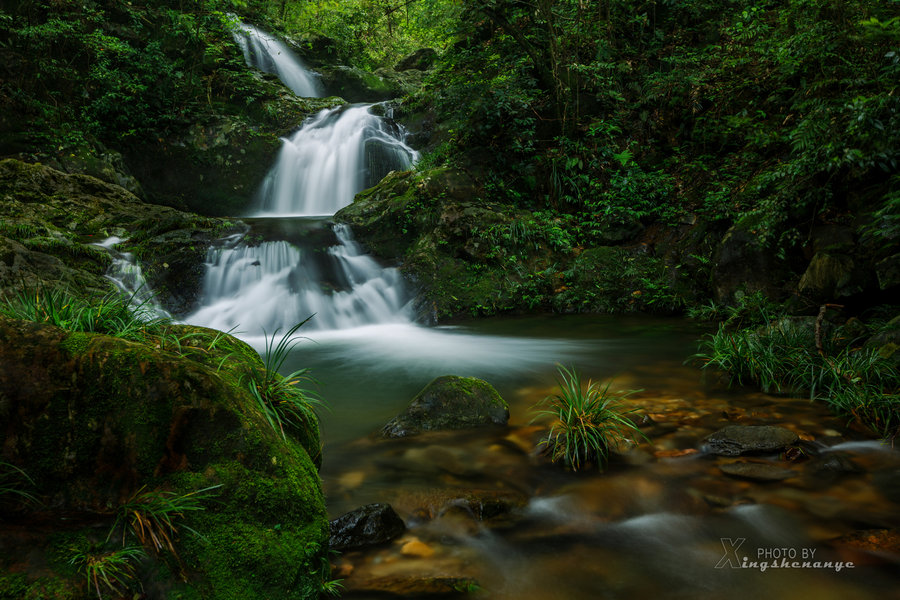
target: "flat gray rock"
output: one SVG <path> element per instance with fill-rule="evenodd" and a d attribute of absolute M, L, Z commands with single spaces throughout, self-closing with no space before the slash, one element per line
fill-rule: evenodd
<path fill-rule="evenodd" d="M 727 475 L 747 479 L 758 481 L 778 481 L 790 478 L 795 475 L 794 471 L 770 464 L 746 462 L 737 462 L 728 464 L 720 465 L 720 470 Z"/>
<path fill-rule="evenodd" d="M 752 454 L 778 452 L 800 440 L 797 434 L 785 428 L 774 426 L 752 426 L 733 425 L 725 427 L 710 435 L 707 441 L 707 448 L 710 453 L 725 456 L 737 456 L 745 454 Z"/>

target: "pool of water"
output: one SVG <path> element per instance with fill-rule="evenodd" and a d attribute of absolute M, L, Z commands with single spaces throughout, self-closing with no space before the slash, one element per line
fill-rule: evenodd
<path fill-rule="evenodd" d="M 378 598 L 383 591 L 414 593 L 442 586 L 481 590 L 476 597 L 504 599 L 687 598 L 765 598 L 895 598 L 900 580 L 897 554 L 859 549 L 846 536 L 898 526 L 900 517 L 900 459 L 897 451 L 849 430 L 820 405 L 801 398 L 776 397 L 745 389 L 729 389 L 718 376 L 686 363 L 703 331 L 685 320 L 585 316 L 488 319 L 464 326 L 428 329 L 406 324 L 388 324 L 336 332 L 311 332 L 298 346 L 285 368 L 310 367 L 331 410 L 320 415 L 325 449 L 321 476 L 332 517 L 371 502 L 389 502 L 409 526 L 403 538 L 380 548 L 345 553 L 336 562 L 336 575 L 343 578 L 349 598 Z M 643 429 L 651 441 L 614 455 L 607 472 L 569 472 L 551 464 L 538 450 L 548 424 L 533 421 L 535 404 L 555 389 L 556 363 L 576 367 L 584 378 L 611 382 L 611 389 L 636 390 L 626 401 L 648 420 Z M 494 385 L 511 405 L 509 427 L 433 433 L 400 440 L 381 440 L 376 433 L 434 377 L 447 374 L 481 377 Z M 794 475 L 780 482 L 764 482 L 728 477 L 719 468 L 734 459 L 705 454 L 704 437 L 728 424 L 776 424 L 798 432 L 809 455 L 793 462 L 778 456 L 758 458 L 791 470 Z"/>

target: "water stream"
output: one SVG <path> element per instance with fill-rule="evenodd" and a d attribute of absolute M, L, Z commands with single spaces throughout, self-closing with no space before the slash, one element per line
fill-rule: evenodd
<path fill-rule="evenodd" d="M 416 159 L 400 128 L 363 105 L 324 111 L 308 120 L 284 145 L 253 206 L 249 234 L 223 241 L 208 254 L 201 308 L 186 321 L 231 330 L 261 349 L 266 336 L 314 315 L 284 369 L 311 367 L 332 410 L 320 414 L 325 452 L 321 474 L 332 517 L 370 502 L 390 502 L 410 528 L 400 540 L 380 548 L 348 552 L 339 559 L 336 575 L 345 578 L 348 598 L 375 598 L 408 585 L 480 585 L 478 597 L 515 600 L 623 598 L 887 598 L 898 589 L 897 555 L 880 556 L 832 540 L 856 531 L 900 524 L 900 459 L 897 452 L 860 441 L 820 406 L 801 399 L 777 398 L 746 390 L 731 390 L 685 362 L 702 331 L 679 320 L 577 316 L 482 320 L 469 326 L 429 328 L 414 323 L 408 306 L 411 296 L 397 270 L 366 256 L 346 227 L 333 225 L 327 218 L 392 169 L 406 168 Z M 545 425 L 532 423 L 534 405 L 554 389 L 555 362 L 577 366 L 587 378 L 613 381 L 614 389 L 640 390 L 627 400 L 650 419 L 644 429 L 652 442 L 615 456 L 607 473 L 570 473 L 552 465 L 536 450 Z M 433 377 L 445 374 L 479 376 L 494 384 L 511 405 L 510 427 L 424 435 L 402 440 L 381 440 L 374 434 Z M 718 468 L 730 461 L 703 453 L 703 437 L 728 423 L 784 424 L 810 442 L 810 459 L 785 464 L 795 475 L 778 483 L 726 477 Z M 724 556 L 738 560 L 774 548 L 812 554 L 832 563 L 854 562 L 854 568 L 731 568 L 716 568 Z M 262 32 L 242 24 L 239 34 L 249 64 L 290 79 L 277 64 L 289 56 Z"/>

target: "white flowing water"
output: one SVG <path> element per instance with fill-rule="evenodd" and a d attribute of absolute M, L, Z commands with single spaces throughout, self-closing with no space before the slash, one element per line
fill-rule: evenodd
<path fill-rule="evenodd" d="M 251 25 L 238 21 L 232 32 L 233 38 L 242 50 L 247 64 L 264 72 L 277 75 L 282 82 L 297 95 L 303 97 L 322 97 L 322 87 L 315 74 L 309 71 L 284 43 L 271 35 Z"/>
<path fill-rule="evenodd" d="M 113 236 L 99 243 L 93 244 L 106 250 L 112 258 L 112 262 L 104 276 L 114 283 L 119 290 L 130 297 L 132 305 L 141 309 L 135 312 L 139 317 L 148 318 L 158 317 L 165 318 L 171 318 L 171 314 L 162 307 L 156 299 L 152 290 L 145 280 L 140 266 L 131 253 L 118 251 L 115 246 L 128 240 Z"/>
<path fill-rule="evenodd" d="M 259 193 L 259 212 L 254 216 L 329 216 L 350 204 L 358 192 L 375 184 L 391 170 L 407 170 L 416 159 L 417 153 L 404 143 L 402 130 L 391 122 L 371 114 L 371 104 L 323 110 L 309 120 L 283 144 L 275 165 L 266 178 Z"/>
<path fill-rule="evenodd" d="M 382 267 L 362 251 L 345 225 L 337 225 L 333 228 L 339 243 L 320 253 L 311 248 L 302 248 L 283 241 L 264 242 L 254 247 L 241 243 L 231 248 L 211 249 L 208 254 L 207 269 L 202 295 L 205 305 L 190 317 L 189 321 L 222 330 L 234 329 L 250 337 L 287 329 L 311 316 L 307 329 L 348 329 L 372 323 L 409 322 L 408 297 L 397 269 Z"/>

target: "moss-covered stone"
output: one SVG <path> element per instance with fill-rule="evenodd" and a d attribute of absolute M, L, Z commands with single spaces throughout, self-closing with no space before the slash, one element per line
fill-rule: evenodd
<path fill-rule="evenodd" d="M 143 202 L 123 188 L 86 175 L 72 175 L 41 165 L 9 159 L 0 161 L 0 284 L 0 295 L 13 295 L 24 288 L 32 290 L 42 287 L 65 287 L 83 293 L 103 293 L 111 289 L 111 283 L 103 277 L 111 261 L 108 253 L 92 244 L 113 235 L 129 239 L 120 248 L 133 252 L 142 264 L 144 276 L 160 301 L 176 314 L 186 312 L 192 308 L 199 291 L 206 251 L 212 241 L 237 228 L 238 224 L 225 220 L 205 217 Z"/>
<path fill-rule="evenodd" d="M 490 384 L 477 378 L 447 375 L 434 379 L 413 399 L 405 411 L 390 421 L 382 430 L 382 436 L 393 438 L 404 437 L 428 431 L 464 429 L 488 425 L 505 425 L 509 418 L 509 409 L 507 404 Z"/>
<path fill-rule="evenodd" d="M 303 440 L 285 439 L 269 426 L 247 387 L 248 375 L 264 367 L 251 347 L 225 334 L 199 328 L 173 326 L 162 335 L 140 344 L 97 334 L 67 332 L 52 326 L 0 318 L 0 426 L 3 432 L 3 460 L 23 469 L 34 482 L 33 492 L 47 509 L 19 512 L 18 523 L 47 518 L 61 510 L 69 515 L 67 530 L 92 539 L 110 530 L 117 507 L 143 486 L 185 493 L 217 485 L 217 499 L 205 501 L 205 510 L 186 514 L 183 523 L 201 535 L 182 534 L 176 547 L 189 576 L 187 583 L 168 581 L 169 597 L 223 598 L 316 598 L 326 564 L 328 525 L 316 466 L 310 454 L 319 455 L 317 424 L 312 423 Z M 36 552 L 21 565 L 33 584 L 39 563 L 53 561 L 39 549 L 53 545 L 32 539 Z M 81 521 L 92 524 L 83 533 L 76 529 Z M 9 568 L 8 557 L 0 561 L 0 569 Z M 65 541 L 54 545 L 62 552 L 68 547 Z"/>

